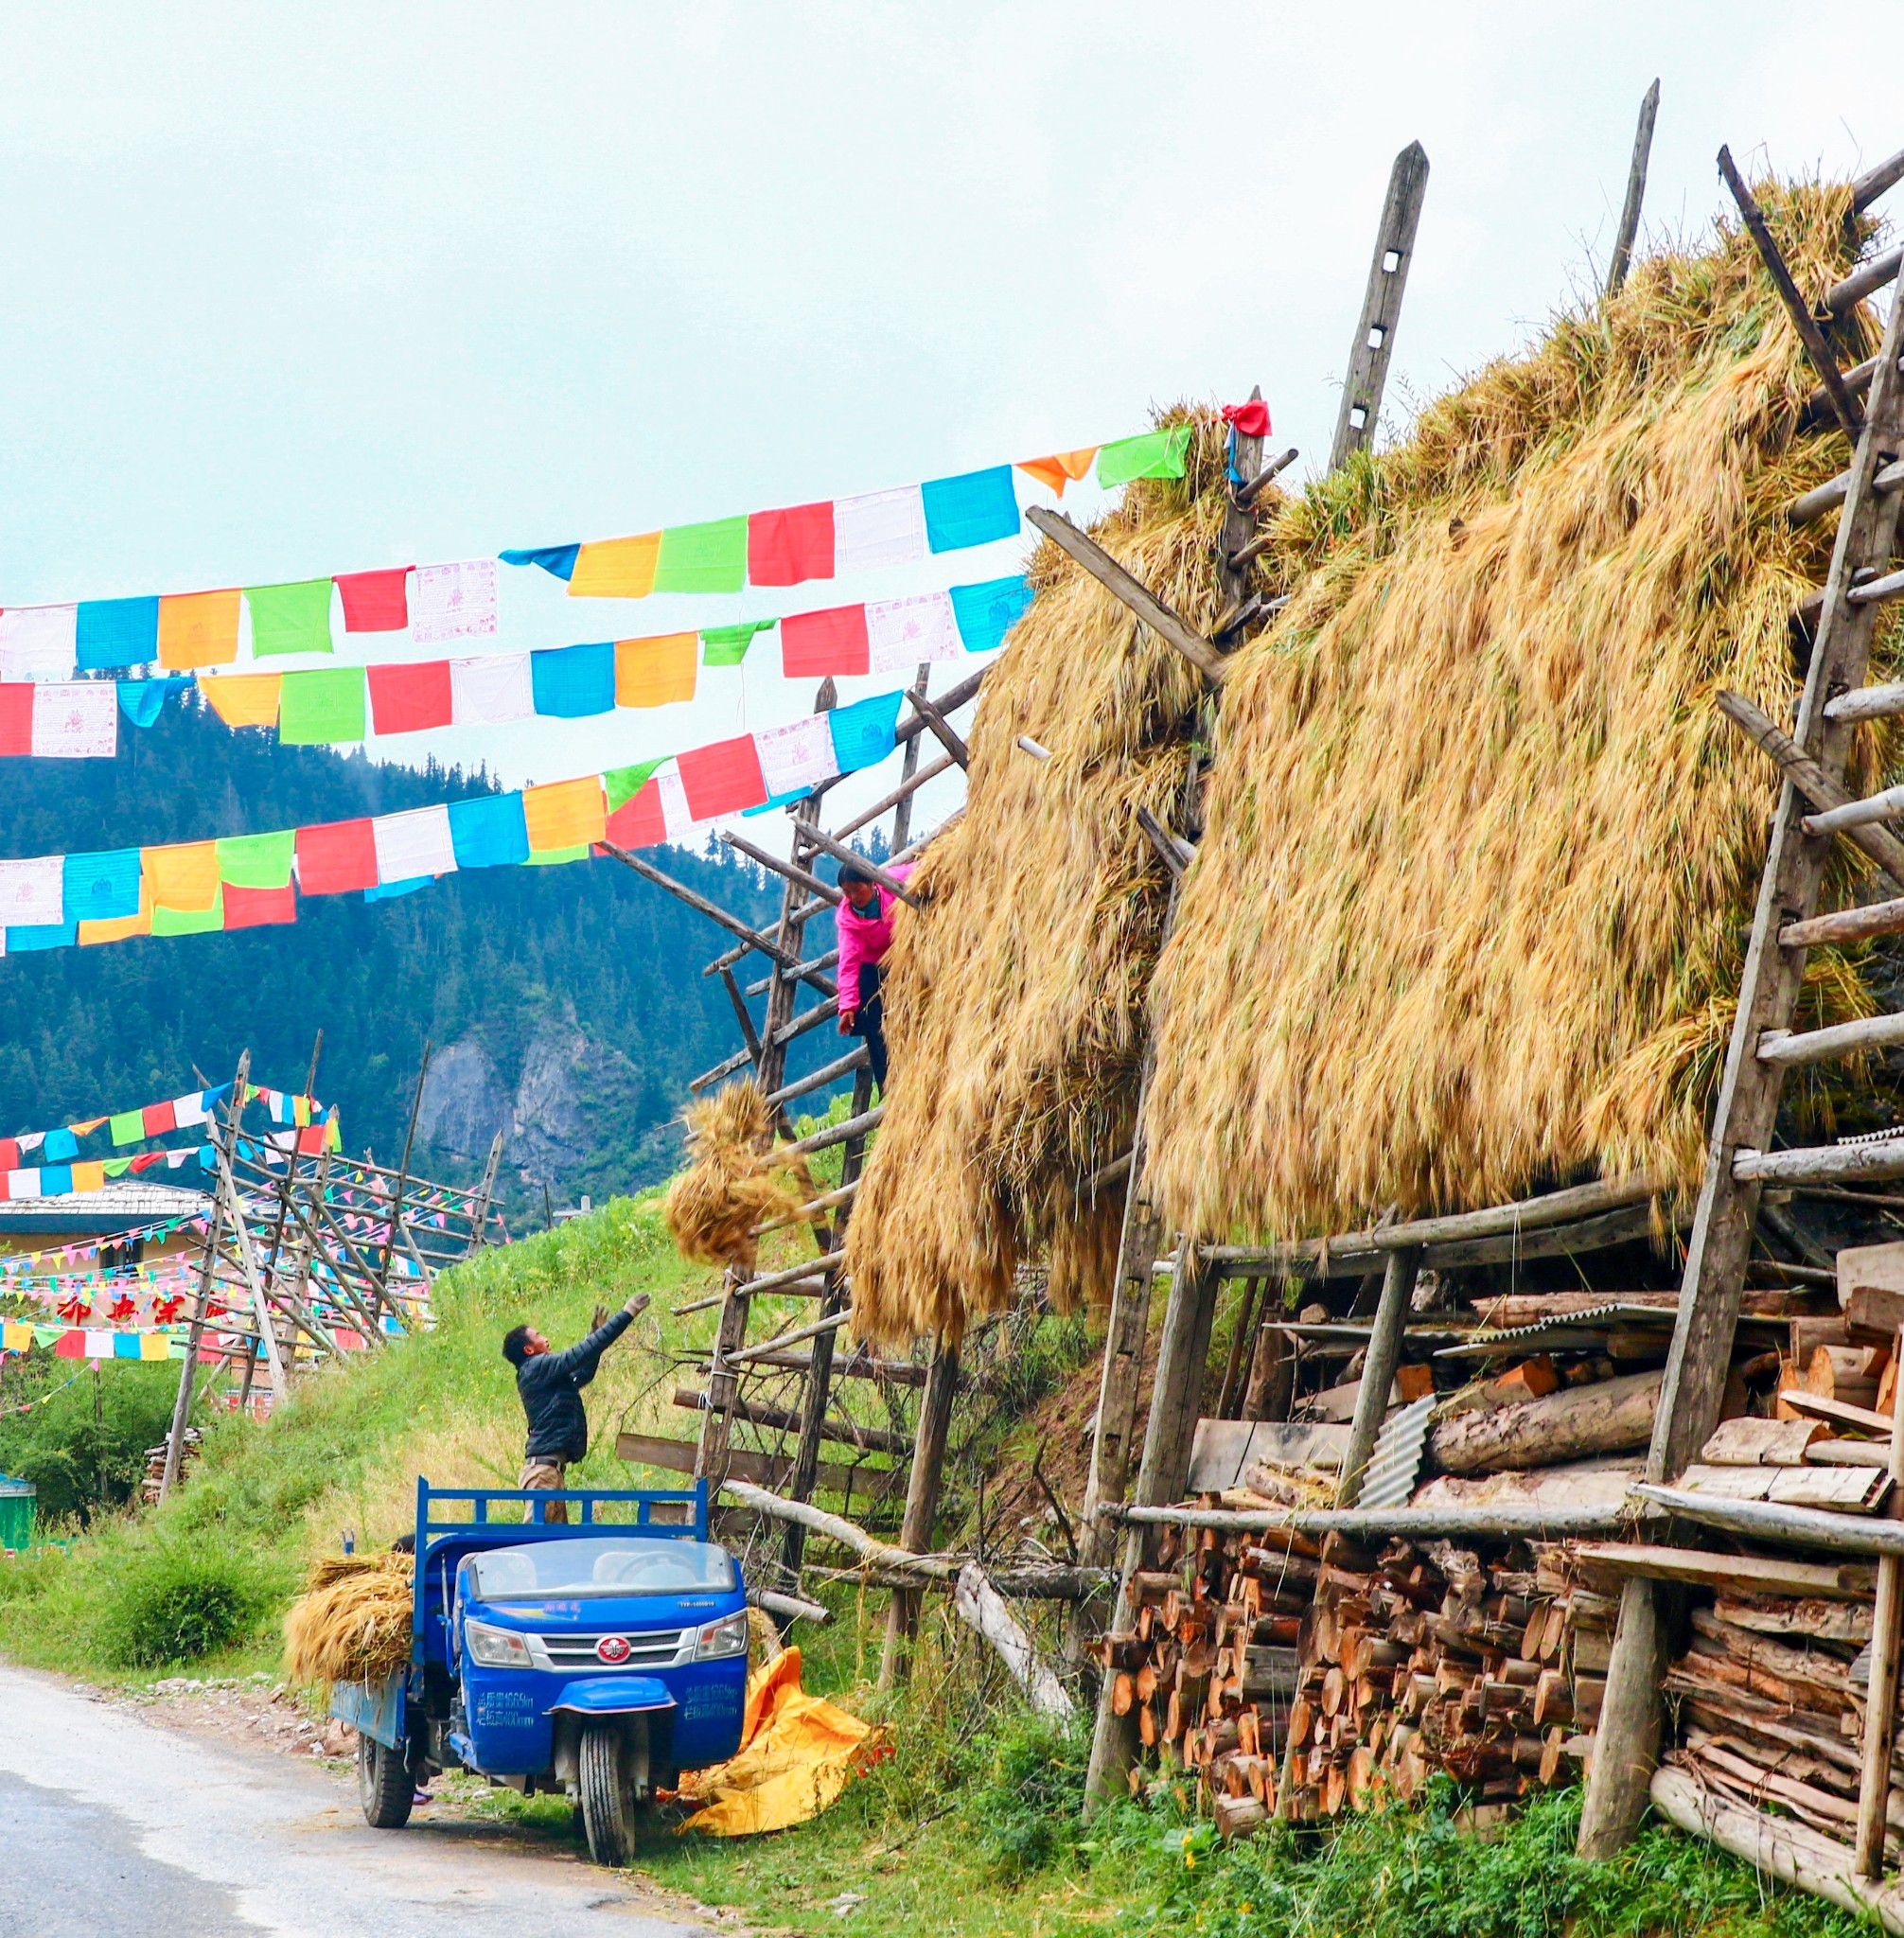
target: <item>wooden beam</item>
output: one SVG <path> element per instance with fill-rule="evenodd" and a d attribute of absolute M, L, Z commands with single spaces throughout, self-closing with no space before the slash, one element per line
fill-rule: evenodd
<path fill-rule="evenodd" d="M 842 898 L 838 890 L 797 863 L 783 860 L 733 831 L 722 829 L 717 837 L 725 844 L 747 855 L 761 866 L 803 889 L 830 906 L 837 907 Z"/>
<path fill-rule="evenodd" d="M 732 1363 L 738 1363 L 764 1358 L 798 1343 L 834 1331 L 850 1322 L 851 1313 L 836 1313 L 801 1327 L 789 1330 L 755 1346 L 738 1348 L 727 1356 Z"/>
<path fill-rule="evenodd" d="M 950 757 L 962 768 L 969 768 L 970 751 L 965 741 L 951 726 L 941 710 L 917 687 L 906 689 L 906 697 L 923 716 Z"/>
<path fill-rule="evenodd" d="M 792 954 L 778 947 L 774 942 L 685 885 L 679 882 L 642 857 L 607 841 L 600 844 L 604 852 L 657 886 L 661 887 L 701 914 L 771 958 L 790 965 L 796 959 Z"/>
<path fill-rule="evenodd" d="M 1793 1545 L 1814 1551 L 1863 1556 L 1904 1555 L 1904 1523 L 1834 1511 L 1749 1500 L 1639 1482 L 1630 1489 L 1634 1496 L 1673 1515 L 1754 1541 Z"/>
<path fill-rule="evenodd" d="M 1862 1180 L 1878 1181 L 1904 1177 L 1904 1136 L 1874 1142 L 1792 1150 L 1766 1151 L 1738 1148 L 1732 1173 L 1739 1184 L 1779 1187 Z"/>
<path fill-rule="evenodd" d="M 1352 1539 L 1472 1538 L 1485 1536 L 1500 1539 L 1558 1539 L 1615 1532 L 1631 1519 L 1631 1509 L 1618 1504 L 1584 1507 L 1516 1503 L 1469 1503 L 1433 1506 L 1358 1509 L 1231 1509 L 1181 1506 L 1128 1506 L 1110 1502 L 1101 1510 L 1104 1517 L 1131 1527 L 1170 1526 L 1231 1533 L 1293 1533 L 1314 1537 L 1339 1533 Z"/>
<path fill-rule="evenodd" d="M 697 1443 L 624 1431 L 617 1436 L 616 1456 L 626 1462 L 687 1474 L 696 1472 Z M 730 1448 L 726 1455 L 729 1480 L 772 1488 L 785 1483 L 793 1462 L 789 1456 L 760 1454 L 741 1448 Z M 820 1471 L 820 1482 L 828 1490 L 844 1494 L 854 1482 L 852 1469 L 826 1464 Z"/>
<path fill-rule="evenodd" d="M 737 981 L 731 968 L 723 965 L 720 974 L 745 1044 L 748 1055 L 757 1071 L 762 1058 L 762 1044 Z M 768 1099 L 769 1105 L 780 1100 Z"/>
<path fill-rule="evenodd" d="M 1339 1477 L 1336 1505 L 1346 1509 L 1355 1506 L 1386 1409 L 1401 1354 L 1402 1335 L 1422 1259 L 1420 1246 L 1388 1251 L 1376 1315 L 1369 1339 L 1347 1450 Z"/>
<path fill-rule="evenodd" d="M 806 1154 L 842 1143 L 855 1136 L 862 1136 L 877 1126 L 883 1117 L 884 1102 L 868 1111 L 836 1124 L 828 1126 L 788 1145 L 775 1147 L 775 1156 L 785 1157 Z"/>
<path fill-rule="evenodd" d="M 823 1417 L 818 1437 L 866 1451 L 905 1457 L 911 1450 L 908 1437 L 884 1429 L 859 1426 L 856 1422 L 830 1413 Z M 802 1420 L 800 1412 L 747 1401 L 736 1401 L 730 1411 L 748 1423 L 798 1433 Z M 698 1413 L 708 1410 L 712 1403 L 708 1393 L 693 1388 L 676 1388 L 673 1403 L 679 1408 Z"/>
<path fill-rule="evenodd" d="M 1429 161 L 1419 141 L 1402 150 L 1395 159 L 1379 224 L 1366 294 L 1353 344 L 1328 468 L 1339 469 L 1350 455 L 1372 442 L 1375 432 L 1429 174 Z"/>
<path fill-rule="evenodd" d="M 809 1260 L 772 1274 L 751 1279 L 739 1286 L 737 1291 L 746 1296 L 760 1296 L 780 1291 L 786 1287 L 820 1278 L 844 1262 L 844 1252 L 834 1252 Z"/>
<path fill-rule="evenodd" d="M 1861 1054 L 1904 1044 L 1904 1014 L 1883 1014 L 1808 1031 L 1771 1031 L 1762 1034 L 1755 1052 L 1760 1061 L 1792 1066 Z"/>
<path fill-rule="evenodd" d="M 1256 493 L 1263 487 L 1262 437 L 1245 435 L 1235 432 L 1231 467 L 1235 474 L 1250 482 L 1248 498 L 1242 487 L 1232 487 L 1226 498 L 1224 521 L 1217 541 L 1218 569 L 1217 589 L 1220 604 L 1234 609 L 1245 601 L 1248 591 L 1249 548 L 1255 538 L 1255 520 L 1251 508 Z M 1261 384 L 1252 387 L 1250 402 L 1261 400 Z"/>
<path fill-rule="evenodd" d="M 958 1375 L 958 1348 L 940 1339 L 920 1404 L 901 1533 L 901 1546 L 920 1556 L 931 1545 L 936 1525 L 948 1431 Z M 887 1689 L 905 1679 L 911 1643 L 917 1627 L 919 1602 L 916 1591 L 900 1589 L 891 1594 L 878 1684 Z M 959 1564 L 947 1562 L 946 1566 L 955 1577 Z"/>
<path fill-rule="evenodd" d="M 929 763 L 903 778 L 900 785 L 836 831 L 837 837 L 843 839 L 870 825 L 887 813 L 894 810 L 928 783 L 945 773 L 957 765 L 949 753 L 943 753 Z M 908 744 L 908 751 L 916 750 L 916 740 Z"/>
<path fill-rule="evenodd" d="M 1834 721 L 1848 722 L 1904 715 L 1904 684 L 1892 682 L 1868 685 L 1840 696 L 1828 702 L 1825 710 L 1826 717 Z"/>
<path fill-rule="evenodd" d="M 841 1057 L 818 1068 L 805 1077 L 785 1085 L 766 1099 L 770 1108 L 823 1088 L 867 1064 L 867 1051 L 864 1044 L 860 1044 Z"/>
<path fill-rule="evenodd" d="M 1891 1785 L 1891 1764 L 1896 1737 L 1900 1643 L 1904 1643 L 1904 1556 L 1886 1555 L 1879 1558 L 1874 1613 L 1870 1668 L 1864 1705 L 1862 1751 L 1856 1850 L 1859 1871 L 1868 1879 L 1880 1877 Z M 1893 1516 L 1904 1492 L 1904 1435 L 1892 1433 L 1888 1468 L 1892 1484 Z M 1894 1359 L 1904 1357 L 1904 1332 L 1894 1346 Z"/>
<path fill-rule="evenodd" d="M 956 1558 L 917 1552 L 881 1541 L 850 1521 L 805 1504 L 796 1503 L 743 1481 L 729 1479 L 720 1489 L 754 1511 L 784 1521 L 797 1521 L 811 1530 L 837 1542 L 868 1561 L 917 1577 L 955 1580 L 962 1563 Z"/>
<path fill-rule="evenodd" d="M 1737 1589 L 1759 1594 L 1866 1600 L 1873 1592 L 1873 1577 L 1868 1563 L 1820 1563 L 1653 1544 L 1619 1542 L 1580 1547 L 1575 1556 L 1581 1566 L 1704 1587 Z"/>
<path fill-rule="evenodd" d="M 1227 662 L 1216 647 L 1195 631 L 1103 549 L 1064 517 L 1035 505 L 1026 510 L 1027 519 L 1103 585 L 1158 636 L 1174 648 L 1216 684 L 1225 676 Z"/>
<path fill-rule="evenodd" d="M 1603 291 L 1604 298 L 1616 294 L 1625 282 L 1637 237 L 1649 162 L 1649 155 L 1660 97 L 1660 79 L 1655 78 L 1644 97 L 1640 108 L 1623 207 Z"/>
<path fill-rule="evenodd" d="M 920 907 L 919 898 L 906 884 L 890 873 L 883 868 L 816 826 L 807 831 L 807 840 L 843 863 L 858 869 L 910 907 Z"/>
<path fill-rule="evenodd" d="M 1252 505 L 1268 484 L 1300 456 L 1299 448 L 1291 447 L 1264 465 L 1240 486 L 1235 487 L 1235 495 L 1244 505 Z M 1252 555 L 1257 555 L 1262 548 L 1257 540 L 1251 539 L 1249 549 Z M 1229 562 L 1234 566 L 1240 562 L 1233 553 Z"/>
<path fill-rule="evenodd" d="M 1853 184 L 1853 207 L 1860 213 L 1900 180 L 1904 180 L 1904 150 L 1900 150 L 1856 179 Z"/>
<path fill-rule="evenodd" d="M 1904 266 L 1904 247 L 1894 247 L 1862 264 L 1826 291 L 1821 308 L 1834 316 L 1842 317 L 1849 313 L 1867 297 L 1895 280 L 1900 266 Z"/>

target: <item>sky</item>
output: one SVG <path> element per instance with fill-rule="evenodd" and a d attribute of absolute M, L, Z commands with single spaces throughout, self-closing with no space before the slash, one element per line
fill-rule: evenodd
<path fill-rule="evenodd" d="M 1432 166 L 1384 414 L 1384 432 L 1597 284 L 1617 219 L 1641 94 L 1662 80 L 1644 236 L 1696 238 L 1721 202 L 1713 156 L 1723 140 L 1748 168 L 1853 173 L 1904 145 L 1891 62 L 1852 51 L 1889 45 L 1895 9 L 1853 3 L 1822 17 L 1788 4 L 1235 5 L 10 5 L 0 8 L 0 606 L 256 583 L 620 534 L 915 481 L 1128 434 L 1176 399 L 1240 400 L 1260 381 L 1299 481 L 1326 459 L 1386 178 L 1396 151 L 1419 139 Z M 509 784 L 577 774 L 794 717 L 813 697 L 781 679 L 772 636 L 684 708 L 372 743 L 379 758 L 484 760 Z M 863 580 L 702 601 L 572 602 L 542 573 L 507 573 L 498 649 L 548 646 L 913 591 L 1011 571 L 1024 548 L 1006 544 Z"/>

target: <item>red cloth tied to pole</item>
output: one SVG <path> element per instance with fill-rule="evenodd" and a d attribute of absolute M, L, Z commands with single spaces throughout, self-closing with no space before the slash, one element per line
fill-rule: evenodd
<path fill-rule="evenodd" d="M 1267 437 L 1271 432 L 1271 418 L 1266 401 L 1257 397 L 1242 404 L 1224 406 L 1222 412 L 1223 420 L 1233 427 L 1240 435 L 1253 437 Z"/>

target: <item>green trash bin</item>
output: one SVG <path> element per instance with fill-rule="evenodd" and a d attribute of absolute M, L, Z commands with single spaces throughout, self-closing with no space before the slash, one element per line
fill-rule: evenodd
<path fill-rule="evenodd" d="M 31 1483 L 0 1472 L 0 1550 L 25 1550 L 31 1546 L 37 1492 L 36 1487 Z"/>

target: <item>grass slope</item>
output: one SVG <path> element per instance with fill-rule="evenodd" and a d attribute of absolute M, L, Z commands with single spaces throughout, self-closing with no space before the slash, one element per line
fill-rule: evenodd
<path fill-rule="evenodd" d="M 1225 1848 L 1194 1815 L 1192 1797 L 1168 1781 L 1079 1829 L 1084 1741 L 1029 1719 L 996 1660 L 932 1598 L 907 1693 L 884 1697 L 874 1690 L 885 1597 L 840 1582 L 824 1590 L 836 1620 L 805 1642 L 806 1684 L 889 1726 L 892 1753 L 820 1821 L 772 1839 L 728 1842 L 650 1828 L 640 1863 L 671 1885 L 793 1932 L 877 1928 L 885 1938 L 973 1938 L 1110 1930 L 1310 1937 L 1354 1931 L 1401 1938 L 1636 1938 L 1653 1932 L 1798 1938 L 1853 1930 L 1843 1914 L 1772 1888 L 1746 1867 L 1662 1828 L 1648 1832 L 1616 1864 L 1590 1870 L 1571 1859 L 1577 1799 L 1543 1797 L 1501 1841 L 1484 1843 L 1455 1828 L 1452 1793 L 1418 1812 L 1385 1812 L 1328 1836 L 1306 1834 Z M 652 1197 L 627 1201 L 475 1261 L 440 1281 L 435 1330 L 398 1348 L 309 1379 L 263 1428 L 222 1420 L 208 1434 L 203 1460 L 166 1510 L 97 1523 L 94 1532 L 0 1571 L 0 1648 L 15 1660 L 102 1680 L 138 1681 L 183 1659 L 200 1675 L 277 1668 L 276 1620 L 313 1555 L 334 1550 L 343 1528 L 379 1544 L 410 1526 L 417 1473 L 444 1483 L 514 1485 L 522 1425 L 499 1335 L 525 1316 L 561 1341 L 583 1330 L 593 1306 L 650 1291 L 656 1304 L 635 1328 L 642 1350 L 619 1348 L 607 1357 L 590 1400 L 597 1444 L 576 1479 L 598 1485 L 630 1484 L 611 1444 L 619 1422 L 681 1435 L 672 1354 L 710 1336 L 713 1312 L 676 1321 L 665 1310 L 716 1282 L 675 1258 Z M 573 1841 L 570 1811 L 558 1802 L 478 1791 L 475 1806 L 534 1841 Z"/>

